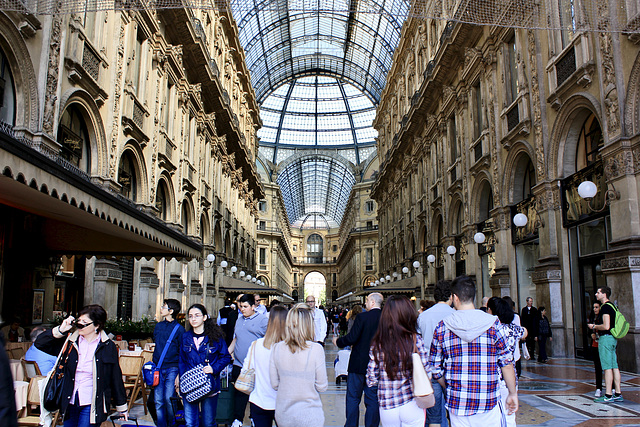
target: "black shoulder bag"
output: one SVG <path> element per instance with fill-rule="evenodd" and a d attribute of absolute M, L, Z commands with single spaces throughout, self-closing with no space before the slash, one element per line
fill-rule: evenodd
<path fill-rule="evenodd" d="M 56 363 L 54 371 L 50 375 L 47 381 L 43 397 L 43 406 L 47 411 L 52 412 L 61 409 L 62 403 L 62 397 L 64 382 L 65 370 L 71 348 L 71 342 L 67 339 L 65 346 L 60 355 Z"/>

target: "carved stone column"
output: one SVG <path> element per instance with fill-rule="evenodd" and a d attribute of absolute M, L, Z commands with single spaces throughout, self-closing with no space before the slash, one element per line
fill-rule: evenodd
<path fill-rule="evenodd" d="M 194 303 L 204 304 L 203 297 L 203 287 L 198 279 L 192 279 L 190 285 L 190 293 L 189 297 L 190 301 L 189 305 L 196 304 Z"/>
<path fill-rule="evenodd" d="M 169 285 L 169 298 L 176 299 L 182 303 L 183 293 L 185 289 L 185 285 L 180 275 L 178 274 L 170 274 Z"/>
<path fill-rule="evenodd" d="M 108 318 L 113 318 L 117 317 L 118 296 L 118 285 L 122 279 L 122 273 L 117 262 L 112 260 L 103 259 L 99 259 L 95 261 L 94 275 L 94 279 L 92 297 L 90 303 L 95 303 L 102 304 L 107 312 Z"/>
<path fill-rule="evenodd" d="M 562 270 L 557 258 L 552 258 L 544 260 L 540 259 L 540 264 L 536 266 L 532 279 L 536 286 L 536 300 L 534 300 L 535 305 L 547 307 L 547 312 L 553 333 L 554 338 L 551 343 L 553 348 L 553 355 L 560 356 L 558 355 L 567 356 L 569 348 L 573 349 L 573 325 L 566 323 L 564 312 L 564 305 L 562 283 Z"/>
<path fill-rule="evenodd" d="M 138 305 L 138 313 L 142 316 L 147 316 L 154 317 L 156 310 L 157 292 L 159 285 L 159 280 L 154 268 L 149 266 L 142 266 L 140 271 Z"/>

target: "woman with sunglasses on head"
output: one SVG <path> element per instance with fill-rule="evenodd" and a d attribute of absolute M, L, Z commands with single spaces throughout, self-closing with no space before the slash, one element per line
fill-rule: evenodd
<path fill-rule="evenodd" d="M 211 427 L 216 426 L 216 413 L 218 396 L 220 391 L 220 371 L 232 362 L 224 337 L 222 329 L 208 315 L 206 308 L 200 304 L 193 304 L 187 311 L 188 318 L 191 329 L 183 334 L 180 349 L 179 371 L 181 376 L 190 369 L 200 364 L 204 364 L 203 373 L 210 375 L 211 383 L 211 393 L 198 401 L 190 403 L 183 398 L 186 426 L 192 426 Z"/>
<path fill-rule="evenodd" d="M 61 325 L 39 335 L 35 342 L 35 347 L 46 353 L 56 356 L 61 353 L 66 361 L 64 372 L 62 399 L 60 411 L 64 416 L 64 427 L 82 427 L 99 426 L 106 420 L 111 403 L 111 399 L 115 400 L 116 408 L 124 418 L 128 419 L 126 395 L 118 359 L 118 349 L 103 330 L 108 315 L 101 305 L 87 305 L 79 312 L 77 320 L 70 316 L 65 319 Z M 70 333 L 75 326 L 75 331 Z"/>

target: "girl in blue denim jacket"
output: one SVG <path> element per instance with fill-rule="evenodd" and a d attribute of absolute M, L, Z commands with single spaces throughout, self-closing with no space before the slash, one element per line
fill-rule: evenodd
<path fill-rule="evenodd" d="M 188 426 L 214 427 L 215 424 L 218 395 L 220 391 L 220 373 L 231 361 L 222 329 L 209 317 L 206 308 L 200 304 L 193 304 L 188 311 L 188 319 L 192 328 L 183 334 L 180 349 L 180 359 L 179 368 L 181 376 L 187 371 L 195 366 L 208 362 L 203 369 L 203 372 L 211 376 L 212 386 L 212 392 L 199 401 L 190 403 L 183 399 L 185 410 L 185 419 Z"/>

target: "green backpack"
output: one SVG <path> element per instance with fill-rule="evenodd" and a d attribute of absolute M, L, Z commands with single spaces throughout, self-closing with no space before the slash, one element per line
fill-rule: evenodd
<path fill-rule="evenodd" d="M 615 325 L 612 327 L 610 327 L 610 332 L 613 337 L 617 339 L 620 339 L 627 335 L 630 326 L 628 322 L 624 316 L 612 302 L 606 302 L 611 305 L 616 313 L 615 320 Z"/>

